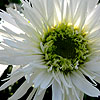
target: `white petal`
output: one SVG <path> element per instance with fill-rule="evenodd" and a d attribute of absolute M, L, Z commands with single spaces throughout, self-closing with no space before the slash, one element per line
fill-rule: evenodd
<path fill-rule="evenodd" d="M 61 22 L 61 11 L 60 2 L 61 4 L 60 0 L 56 0 L 54 1 L 55 9 L 55 16 L 54 14 L 55 18 L 56 24 L 60 24 L 58 23 Z"/>
<path fill-rule="evenodd" d="M 99 72 L 100 70 L 100 62 L 88 62 L 85 64 L 87 69 L 95 72 Z"/>
<path fill-rule="evenodd" d="M 22 23 L 26 25 L 29 25 L 28 21 L 25 20 L 18 12 L 11 8 L 7 8 L 8 13 L 13 16 L 13 17 L 16 22 L 16 18 L 17 19 Z"/>
<path fill-rule="evenodd" d="M 12 100 L 21 98 L 28 90 L 31 86 L 33 84 L 30 84 L 25 81 L 16 91 L 8 100 Z M 33 95 L 34 95 L 34 94 L 33 93 Z"/>
<path fill-rule="evenodd" d="M 0 64 L 0 78 L 1 76 L 6 69 L 7 69 L 8 65 L 4 65 Z"/>
<path fill-rule="evenodd" d="M 100 38 L 100 34 L 99 33 L 100 33 L 100 28 L 97 29 L 93 29 L 93 31 L 88 34 L 87 34 L 87 37 L 90 41 L 93 40 L 97 38 L 97 39 Z M 92 43 L 92 44 L 94 44 Z M 94 46 L 94 45 L 93 46 Z"/>
<path fill-rule="evenodd" d="M 84 96 L 84 93 L 82 92 L 80 92 L 80 100 L 83 100 Z"/>
<path fill-rule="evenodd" d="M 66 88 L 68 87 L 71 88 L 71 87 L 67 82 L 65 79 L 64 75 L 63 75 L 61 72 L 59 76 L 61 81 L 62 81 Z"/>
<path fill-rule="evenodd" d="M 76 100 L 80 100 L 79 95 L 79 91 L 80 93 L 79 89 L 78 89 L 73 86 L 72 87 L 72 91 L 75 96 L 73 97 L 76 98 L 78 99 Z"/>
<path fill-rule="evenodd" d="M 92 31 L 94 27 L 95 26 L 99 19 L 100 13 L 99 14 L 100 9 L 100 5 L 99 4 L 87 18 L 86 20 L 85 27 L 83 28 L 86 28 L 90 33 L 91 29 Z"/>
<path fill-rule="evenodd" d="M 56 73 L 53 71 L 52 73 L 54 78 L 59 84 L 60 86 L 61 84 L 61 82 L 59 80 L 58 74 L 57 76 Z"/>
<path fill-rule="evenodd" d="M 72 96 L 71 100 L 76 99 L 79 100 L 80 100 L 79 97 L 80 97 L 79 94 L 80 91 L 77 87 L 76 89 L 71 80 L 71 78 L 70 73 L 69 75 L 68 73 L 68 77 L 71 87 L 73 88 L 69 88 L 69 95 L 70 95 L 71 92 L 71 98 Z M 70 96 L 69 96 L 69 100 L 70 100 Z M 72 98 L 73 98 L 74 99 L 72 99 Z"/>
<path fill-rule="evenodd" d="M 75 1 L 73 0 L 68 0 L 70 1 L 67 0 L 66 15 L 67 17 L 66 16 L 67 20 L 68 23 L 73 23 L 73 19 L 74 15 L 75 11 L 74 13 L 75 8 L 74 7 L 76 6 L 73 6 L 77 3 L 79 2 L 77 0 L 75 4 Z"/>
<path fill-rule="evenodd" d="M 0 90 L 2 90 L 6 88 L 10 85 L 11 85 L 24 76 L 24 73 L 19 73 L 21 72 L 18 73 L 12 77 L 9 79 L 11 80 L 9 80 L 0 87 Z"/>
<path fill-rule="evenodd" d="M 35 93 L 37 89 L 34 88 L 30 94 L 29 95 L 27 99 L 25 100 L 31 100 Z"/>
<path fill-rule="evenodd" d="M 39 14 L 38 16 L 34 11 L 33 13 L 34 10 L 33 9 L 28 7 L 29 8 L 25 7 L 24 8 L 23 12 L 25 16 L 25 17 L 29 20 L 32 25 L 40 31 L 42 32 L 43 31 L 42 28 L 43 30 L 42 25 L 42 18 L 40 16 L 39 18 Z M 34 17 L 33 18 L 33 16 L 34 16 Z"/>
<path fill-rule="evenodd" d="M 30 79 L 28 84 L 27 79 L 17 90 L 9 99 L 10 100 L 18 99 L 22 97 L 33 84 L 33 81 L 36 75 L 35 76 L 35 72 L 34 74 L 30 76 Z M 12 75 L 14 76 L 12 77 L 16 77 L 16 73 L 17 71 L 11 74 Z M 33 96 L 35 93 L 36 89 L 35 89 L 31 92 L 34 93 Z M 31 98 L 32 93 L 31 95 L 27 98 Z M 22 71 L 20 70 L 19 70 L 20 72 Z M 26 72 L 25 74 L 27 74 Z M 17 72 L 17 74 L 18 74 L 18 73 Z"/>
<path fill-rule="evenodd" d="M 64 76 L 60 74 L 59 77 L 64 86 L 65 89 L 67 94 L 69 94 L 69 88 L 71 88 L 71 85 L 68 84 L 67 81 L 66 81 Z"/>
<path fill-rule="evenodd" d="M 13 73 L 14 72 L 22 66 L 19 65 L 15 66 L 17 65 L 13 65 L 12 72 Z"/>
<path fill-rule="evenodd" d="M 20 33 L 18 31 L 14 32 L 7 28 L 8 27 L 2 27 L 6 29 L 5 30 L 1 29 L 0 28 L 0 33 L 2 36 L 2 37 L 7 39 L 8 38 L 14 40 L 18 39 L 19 40 L 23 40 L 23 39 L 25 35 L 23 34 L 19 34 L 21 35 L 17 34 Z M 16 30 L 17 30 L 17 29 L 16 28 Z"/>
<path fill-rule="evenodd" d="M 89 1 L 86 0 L 82 1 L 80 0 L 80 4 L 78 6 L 77 10 L 73 19 L 74 20 L 74 24 L 77 24 L 75 25 L 82 28 L 83 24 L 84 25 L 86 17 L 87 11 L 87 2 Z M 78 22 L 78 21 L 80 17 L 80 22 Z"/>
<path fill-rule="evenodd" d="M 38 89 L 33 100 L 43 100 L 44 95 L 46 91 L 47 90 L 42 90 L 41 94 L 39 95 L 38 95 L 41 90 L 42 89 Z"/>
<path fill-rule="evenodd" d="M 47 22 L 51 27 L 51 25 L 54 26 L 54 10 L 55 12 L 54 8 L 55 10 L 54 5 L 54 0 L 46 0 L 46 5 L 45 3 L 46 7 L 47 12 L 46 10 L 47 14 Z M 45 0 L 43 0 L 43 1 L 44 1 Z"/>
<path fill-rule="evenodd" d="M 21 71 L 25 73 L 29 73 L 27 74 L 35 72 L 36 70 L 40 70 L 38 71 L 40 72 L 44 70 L 44 73 L 47 68 L 47 66 L 43 65 L 41 65 L 43 64 L 39 62 L 41 61 L 36 61 L 38 60 L 34 61 L 33 62 L 26 65 L 21 68 Z M 46 72 L 45 74 L 47 74 Z"/>
<path fill-rule="evenodd" d="M 69 89 L 69 95 L 67 95 L 68 97 L 67 96 L 68 100 L 77 100 L 77 99 L 72 89 Z"/>
<path fill-rule="evenodd" d="M 44 78 L 43 82 L 41 83 L 40 88 L 44 89 L 48 88 L 48 85 L 49 87 L 52 83 L 52 76 L 53 78 L 52 74 L 47 73 Z"/>
<path fill-rule="evenodd" d="M 34 86 L 35 88 L 39 87 L 44 80 L 45 78 L 45 73 L 47 72 L 43 71 L 41 72 L 40 72 L 38 76 L 33 80 Z"/>
<path fill-rule="evenodd" d="M 88 13 L 92 13 L 91 12 L 96 6 L 98 2 L 98 0 L 89 0 L 88 5 Z"/>
<path fill-rule="evenodd" d="M 38 11 L 39 15 L 41 15 L 44 21 L 47 19 L 46 12 L 45 4 L 45 0 L 30 0 L 33 6 L 34 12 L 36 9 L 36 14 Z"/>
<path fill-rule="evenodd" d="M 100 29 L 100 18 L 99 20 L 96 24 L 92 31 L 94 32 Z"/>
<path fill-rule="evenodd" d="M 96 88 L 93 86 L 92 85 L 90 82 L 85 79 L 83 75 L 79 72 L 77 73 L 78 72 L 73 72 L 72 81 L 75 86 L 83 92 L 88 95 L 92 97 L 98 97 L 100 95 L 100 91 Z"/>
<path fill-rule="evenodd" d="M 11 39 L 12 40 L 8 39 L 3 39 L 2 45 L 3 44 L 4 44 L 10 47 L 11 48 L 16 50 L 16 53 L 18 51 L 22 52 L 26 52 L 26 54 L 31 54 L 29 55 L 37 54 L 41 54 L 41 50 L 37 47 L 39 44 L 37 46 L 33 44 L 30 43 L 30 41 L 24 40 L 23 41 L 15 40 L 15 41 Z"/>
<path fill-rule="evenodd" d="M 28 25 L 26 25 L 22 23 L 17 19 L 16 18 L 16 22 L 18 26 L 19 26 L 21 30 L 23 30 L 26 34 L 28 36 L 32 39 L 33 39 L 34 42 L 40 42 L 39 37 L 38 33 L 39 35 L 39 33 L 34 30 L 33 28 Z M 37 36 L 38 36 L 38 37 L 37 38 Z"/>
<path fill-rule="evenodd" d="M 61 89 L 59 85 L 55 80 L 52 86 L 52 100 L 62 100 L 62 93 Z"/>
<path fill-rule="evenodd" d="M 11 24 L 17 27 L 18 27 L 16 23 L 12 17 L 11 15 L 6 12 L 2 10 L 0 10 L 1 11 L 0 14 L 0 18 L 1 18 Z"/>
<path fill-rule="evenodd" d="M 15 54 L 15 56 L 1 57 L 0 58 L 0 63 L 3 64 L 16 65 L 20 65 L 27 64 L 37 59 L 41 59 L 40 55 L 34 55 L 30 56 L 32 55 L 26 56 L 22 56 L 24 55 L 16 56 Z M 4 51 L 3 54 L 5 54 Z M 1 54 L 1 50 L 0 52 Z M 7 51 L 7 53 L 8 53 L 8 52 Z"/>
<path fill-rule="evenodd" d="M 96 81 L 99 83 L 100 83 L 100 77 L 96 77 L 95 80 Z"/>
<path fill-rule="evenodd" d="M 85 75 L 93 82 L 96 87 L 97 85 L 95 81 L 94 82 L 94 77 L 90 75 L 90 74 L 87 69 L 82 68 L 84 69 L 80 68 L 80 71 Z"/>
<path fill-rule="evenodd" d="M 55 73 L 53 70 L 52 74 L 54 78 L 58 83 L 62 91 L 63 92 L 60 79 L 59 77 L 59 73 Z"/>

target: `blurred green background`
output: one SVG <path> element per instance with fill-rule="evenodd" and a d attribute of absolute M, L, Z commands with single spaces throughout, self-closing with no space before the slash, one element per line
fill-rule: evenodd
<path fill-rule="evenodd" d="M 10 86 L 4 90 L 2 91 L 0 91 L 0 100 L 7 100 L 9 96 L 10 98 L 11 94 L 12 96 L 13 94 L 18 88 L 25 80 L 24 76 L 23 78 L 16 82 L 14 85 Z M 6 11 L 6 7 L 10 5 L 9 4 L 15 3 L 16 4 L 21 4 L 21 1 L 19 0 L 0 0 L 0 9 L 2 9 Z M 0 85 L 0 86 L 6 81 L 1 81 L 3 79 L 7 77 L 7 74 L 10 74 L 12 69 L 12 67 L 10 64 L 8 67 L 0 78 Z M 52 94 L 51 90 L 52 92 L 51 88 L 52 87 L 48 88 L 46 93 L 44 97 L 44 100 L 52 100 Z M 34 88 L 31 87 L 24 96 L 20 99 L 18 100 L 26 100 L 27 97 L 32 90 Z M 86 95 L 84 96 L 84 100 L 100 100 L 100 98 L 93 98 Z M 100 85 L 98 84 L 97 88 L 100 89 Z M 92 0 L 91 1 L 92 3 Z M 100 0 L 99 1 L 100 3 Z"/>

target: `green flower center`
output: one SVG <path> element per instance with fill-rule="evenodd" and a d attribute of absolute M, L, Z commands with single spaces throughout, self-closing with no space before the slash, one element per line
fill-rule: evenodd
<path fill-rule="evenodd" d="M 45 61 L 46 65 L 47 65 L 49 70 L 52 71 L 52 70 L 56 71 L 60 71 L 64 73 L 64 74 L 68 74 L 67 73 L 77 69 L 87 60 L 87 55 L 89 54 L 88 43 L 88 42 L 85 37 L 85 33 L 83 31 L 79 31 L 79 29 L 76 29 L 72 26 L 68 26 L 67 24 L 63 24 L 63 23 L 50 29 L 46 32 L 44 34 L 44 39 L 43 37 L 42 41 L 44 48 L 44 58 L 43 58 Z"/>

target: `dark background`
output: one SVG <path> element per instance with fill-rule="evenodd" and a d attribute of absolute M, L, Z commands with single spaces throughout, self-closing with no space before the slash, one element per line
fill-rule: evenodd
<path fill-rule="evenodd" d="M 25 80 L 24 76 L 23 78 L 18 81 L 13 85 L 9 86 L 9 87 L 2 91 L 0 91 L 0 100 L 7 100 L 9 96 L 10 98 L 11 94 L 12 96 L 13 94 L 18 88 L 18 87 L 22 86 L 21 85 Z M 21 4 L 20 0 L 0 0 L 0 9 L 2 9 L 6 11 L 6 5 L 9 5 L 11 3 Z M 48 88 L 46 93 L 44 97 L 44 100 L 52 100 L 52 94 L 51 90 L 52 92 L 51 88 L 52 87 Z M 12 67 L 10 64 L 3 74 L 0 79 L 1 80 L 7 77 L 7 74 L 10 74 L 12 69 Z M 27 97 L 32 90 L 34 88 L 31 87 L 24 96 L 20 99 L 18 100 L 26 100 Z M 86 95 L 84 96 L 84 100 L 100 100 L 100 98 L 93 98 Z M 0 81 L 0 87 L 2 84 L 6 81 Z M 100 85 L 98 84 L 97 88 L 100 90 Z M 100 0 L 99 1 L 100 3 Z"/>

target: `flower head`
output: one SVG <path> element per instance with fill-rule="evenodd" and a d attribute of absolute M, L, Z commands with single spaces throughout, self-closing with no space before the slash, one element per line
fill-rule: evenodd
<path fill-rule="evenodd" d="M 95 81 L 100 82 L 100 64 L 99 60 L 100 50 L 99 44 L 100 20 L 99 15 L 100 17 L 100 4 L 97 5 L 98 0 L 40 0 L 30 0 L 30 2 L 26 1 L 27 0 L 22 0 L 23 6 L 23 15 L 20 15 L 20 13 L 10 8 L 7 9 L 8 13 L 1 10 L 0 15 L 3 20 L 9 24 L 9 28 L 7 25 L 2 25 L 4 29 L 0 29 L 1 34 L 4 38 L 0 45 L 3 49 L 0 52 L 0 63 L 6 65 L 10 64 L 11 65 L 21 65 L 16 70 L 12 72 L 10 76 L 8 81 L 0 87 L 0 91 L 4 89 L 18 80 L 24 76 L 25 76 L 26 80 L 25 81 L 14 94 L 14 95 L 9 98 L 9 100 L 19 99 L 24 95 L 31 86 L 35 87 L 27 99 L 27 100 L 31 100 L 34 94 L 34 100 L 42 100 L 46 91 L 48 87 L 52 86 L 52 100 L 80 100 L 84 93 L 88 95 L 93 97 L 97 97 L 100 95 L 100 91 L 95 87 L 97 85 Z M 85 77 L 86 75 L 91 81 L 90 83 Z"/>

